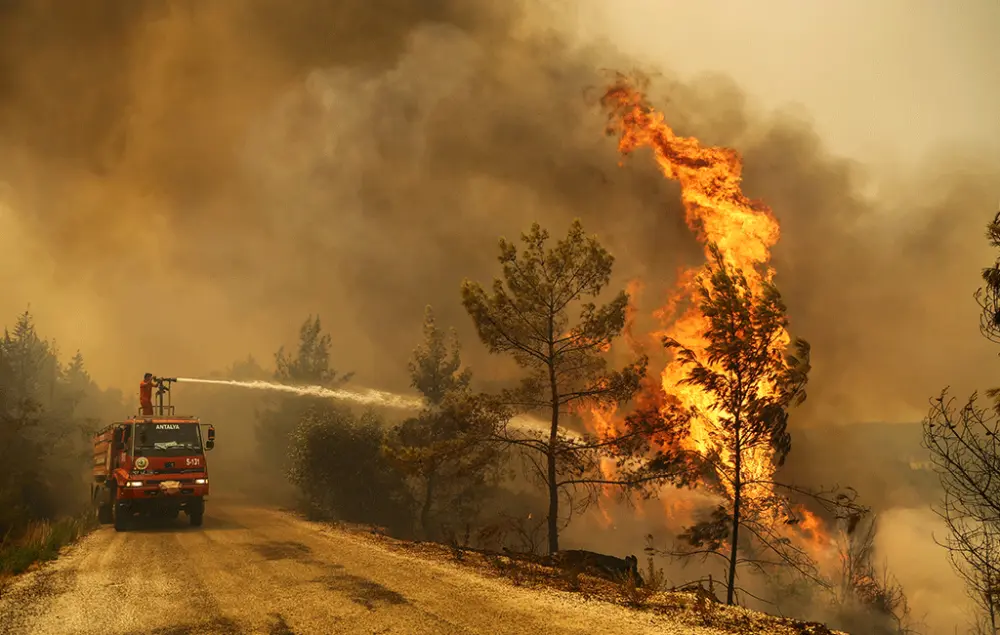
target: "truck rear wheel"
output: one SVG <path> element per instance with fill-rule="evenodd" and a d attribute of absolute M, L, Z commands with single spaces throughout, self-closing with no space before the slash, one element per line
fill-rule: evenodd
<path fill-rule="evenodd" d="M 110 523 L 109 515 L 110 509 L 105 506 L 103 494 L 105 490 L 101 487 L 91 486 L 91 501 L 95 520 L 100 525 Z"/>
<path fill-rule="evenodd" d="M 97 519 L 99 524 L 109 524 L 113 522 L 113 515 L 111 505 L 105 502 L 98 500 L 97 507 Z"/>

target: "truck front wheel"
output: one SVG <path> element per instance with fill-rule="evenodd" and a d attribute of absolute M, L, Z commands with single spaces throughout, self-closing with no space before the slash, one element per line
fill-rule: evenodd
<path fill-rule="evenodd" d="M 203 522 L 204 508 L 204 500 L 200 500 L 189 505 L 185 511 L 191 526 L 198 527 L 202 526 Z"/>
<path fill-rule="evenodd" d="M 116 493 L 112 495 L 112 501 L 111 505 L 113 516 L 113 521 L 116 532 L 122 532 L 127 530 L 129 518 L 127 513 L 122 508 L 117 499 Z"/>

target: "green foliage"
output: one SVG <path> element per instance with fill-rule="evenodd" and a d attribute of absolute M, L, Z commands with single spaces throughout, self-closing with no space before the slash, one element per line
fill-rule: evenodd
<path fill-rule="evenodd" d="M 0 465 L 5 466 L 0 472 L 0 536 L 19 536 L 31 522 L 49 520 L 75 512 L 87 502 L 85 476 L 90 456 L 89 434 L 96 426 L 96 418 L 121 410 L 120 395 L 99 390 L 86 371 L 83 356 L 78 352 L 65 368 L 59 361 L 57 346 L 38 335 L 30 313 L 20 314 L 12 329 L 6 329 L 0 342 Z"/>
<path fill-rule="evenodd" d="M 308 412 L 294 431 L 288 475 L 291 482 L 299 488 L 311 513 L 315 517 L 383 526 L 397 533 L 408 533 L 412 526 L 413 501 L 403 477 L 382 453 L 383 423 L 375 414 L 369 412 L 357 417 L 345 408 L 329 408 Z"/>
<path fill-rule="evenodd" d="M 289 456 L 293 431 L 305 417 L 325 413 L 332 405 L 328 399 L 293 396 L 282 396 L 268 400 L 272 405 L 259 413 L 256 429 L 258 444 L 266 465 L 276 473 L 285 473 L 289 468 Z M 295 384 L 328 386 L 340 385 L 349 381 L 353 373 L 341 375 L 331 367 L 330 353 L 331 337 L 322 331 L 319 317 L 308 317 L 299 328 L 299 342 L 294 355 L 287 354 L 282 346 L 275 355 L 275 366 L 274 379 Z M 238 365 L 235 369 L 246 372 L 256 372 L 255 363 Z"/>
<path fill-rule="evenodd" d="M 420 505 L 419 526 L 425 538 L 439 537 L 439 528 L 452 523 L 464 524 L 472 521 L 485 497 L 499 479 L 500 451 L 492 436 L 503 416 L 490 400 L 458 393 L 448 397 L 440 407 L 426 410 L 418 417 L 409 419 L 393 429 L 386 441 L 384 452 L 390 463 L 409 479 Z"/>
<path fill-rule="evenodd" d="M 339 375 L 330 365 L 330 354 L 331 338 L 329 334 L 323 333 L 319 317 L 310 316 L 302 324 L 299 331 L 299 344 L 296 352 L 293 356 L 285 352 L 284 347 L 280 348 L 275 355 L 275 378 L 280 381 L 302 384 L 329 386 L 346 383 L 354 374 Z"/>
<path fill-rule="evenodd" d="M 645 373 L 647 360 L 643 357 L 617 371 L 609 370 L 604 353 L 624 329 L 628 295 L 623 291 L 601 307 L 590 300 L 598 298 L 609 283 L 614 259 L 595 237 L 587 237 L 578 219 L 571 226 L 566 237 L 549 248 L 549 234 L 536 223 L 520 238 L 524 248 L 520 255 L 515 244 L 501 238 L 499 259 L 504 279 L 496 279 L 490 291 L 468 280 L 462 286 L 463 303 L 474 322 L 479 336 L 492 353 L 510 355 L 526 372 L 518 388 L 503 392 L 502 402 L 519 412 L 545 412 L 550 423 L 547 435 L 504 428 L 503 441 L 518 447 L 532 472 L 549 492 L 548 534 L 550 551 L 557 551 L 560 522 L 560 497 L 565 498 L 571 513 L 574 508 L 572 492 L 599 476 L 598 444 L 577 441 L 560 428 L 560 415 L 576 408 L 622 403 L 632 397 Z"/>
<path fill-rule="evenodd" d="M 383 451 L 392 463 L 409 481 L 419 505 L 419 527 L 424 538 L 437 537 L 448 521 L 441 522 L 440 516 L 461 524 L 470 522 L 498 474 L 501 451 L 492 438 L 504 415 L 490 400 L 470 395 L 471 370 L 462 368 L 460 350 L 453 333 L 449 343 L 435 323 L 432 309 L 427 306 L 423 330 L 424 340 L 415 350 L 410 364 L 411 384 L 425 396 L 428 406 L 419 416 L 408 419 L 393 429 L 387 436 Z"/>
<path fill-rule="evenodd" d="M 37 521 L 30 524 L 25 532 L 15 540 L 0 542 L 0 577 L 7 575 L 15 575 L 23 572 L 36 562 L 55 559 L 62 548 L 72 543 L 96 527 L 96 520 L 94 514 L 88 511 L 79 515 L 61 519 L 55 522 Z"/>
<path fill-rule="evenodd" d="M 703 352 L 696 352 L 667 337 L 663 344 L 677 354 L 677 361 L 688 369 L 683 384 L 697 386 L 709 399 L 708 411 L 685 413 L 706 427 L 711 442 L 704 458 L 716 492 L 726 501 L 707 518 L 687 530 L 682 537 L 699 552 L 719 553 L 729 561 L 727 603 L 734 603 L 740 528 L 744 528 L 766 548 L 798 568 L 806 568 L 811 562 L 805 554 L 788 546 L 769 524 L 774 518 L 791 519 L 783 514 L 788 502 L 771 493 L 773 484 L 759 481 L 749 466 L 751 461 L 771 461 L 771 467 L 763 466 L 768 479 L 773 469 L 781 465 L 790 449 L 790 436 L 787 430 L 788 408 L 803 401 L 809 369 L 809 344 L 803 340 L 795 340 L 795 354 L 786 354 L 787 310 L 775 285 L 765 281 L 759 290 L 754 291 L 744 273 L 727 264 L 714 244 L 711 248 L 712 257 L 700 281 L 700 309 L 709 324 L 703 335 L 709 344 Z"/>
<path fill-rule="evenodd" d="M 448 395 L 467 392 L 471 381 L 471 369 L 462 369 L 460 349 L 454 330 L 450 331 L 448 339 L 436 325 L 432 308 L 427 305 L 423 328 L 424 342 L 415 349 L 409 367 L 411 378 L 411 385 L 419 391 L 431 406 L 440 406 Z"/>

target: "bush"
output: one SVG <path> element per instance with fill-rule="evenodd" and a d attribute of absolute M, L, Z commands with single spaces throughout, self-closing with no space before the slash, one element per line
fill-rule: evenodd
<path fill-rule="evenodd" d="M 66 518 L 56 522 L 43 521 L 32 523 L 16 541 L 11 540 L 0 544 L 0 576 L 18 574 L 26 570 L 35 562 L 56 559 L 61 548 L 72 543 L 93 529 L 96 525 L 93 513 L 87 513 L 79 516 Z"/>
<path fill-rule="evenodd" d="M 306 414 L 293 433 L 288 478 L 299 489 L 311 517 L 375 525 L 387 528 L 397 535 L 411 535 L 413 528 L 414 505 L 403 475 L 388 462 L 381 450 L 383 439 L 383 423 L 378 416 L 370 412 L 358 417 L 346 409 L 333 406 L 313 409 Z"/>

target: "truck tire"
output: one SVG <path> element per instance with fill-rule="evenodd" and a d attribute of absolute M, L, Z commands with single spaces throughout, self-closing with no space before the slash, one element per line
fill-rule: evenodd
<path fill-rule="evenodd" d="M 204 513 L 203 509 L 194 511 L 188 513 L 189 522 L 191 526 L 196 527 L 202 526 Z"/>
<path fill-rule="evenodd" d="M 99 500 L 97 504 L 97 519 L 99 524 L 110 524 L 114 521 L 111 505 L 106 502 L 102 502 Z"/>
<path fill-rule="evenodd" d="M 113 521 L 116 532 L 123 532 L 128 530 L 127 519 L 124 515 L 120 513 L 116 505 L 114 512 L 114 521 Z"/>
<path fill-rule="evenodd" d="M 92 501 L 95 511 L 96 519 L 99 525 L 109 524 L 113 522 L 111 507 L 108 498 L 108 490 L 102 486 L 92 488 Z"/>
<path fill-rule="evenodd" d="M 111 505 L 112 510 L 114 527 L 117 532 L 125 532 L 128 528 L 128 523 L 129 519 L 127 515 L 122 513 L 117 500 L 117 496 L 113 493 Z"/>

